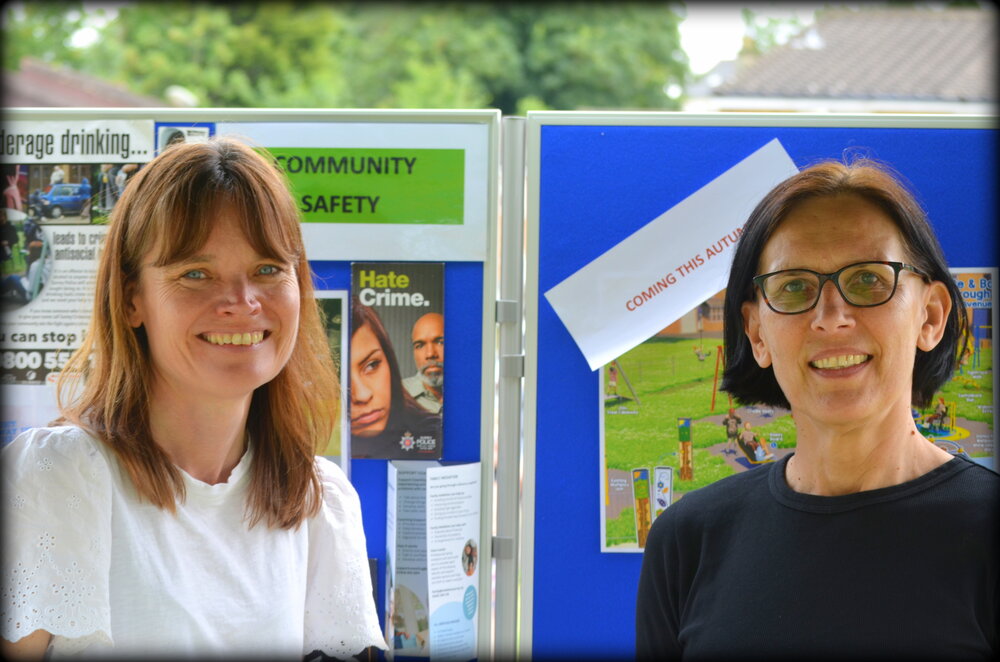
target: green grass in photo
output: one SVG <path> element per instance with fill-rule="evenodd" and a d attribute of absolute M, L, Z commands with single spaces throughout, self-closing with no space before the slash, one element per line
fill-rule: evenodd
<path fill-rule="evenodd" d="M 704 419 L 724 416 L 730 406 L 727 393 L 716 391 L 714 411 L 712 401 L 719 339 L 652 338 L 617 359 L 622 373 L 617 380 L 617 394 L 628 399 L 611 403 L 605 412 L 605 467 L 629 472 L 638 467 L 670 466 L 674 468 L 674 498 L 733 474 L 735 470 L 721 457 L 706 449 L 726 442 L 725 430 L 721 423 Z M 935 395 L 956 403 L 957 418 L 984 423 L 993 429 L 992 348 L 980 347 L 978 367 L 966 366 Z M 767 446 L 785 449 L 794 448 L 796 441 L 795 425 L 790 415 L 781 415 L 753 428 Z M 678 421 L 680 417 L 692 418 L 693 480 L 680 480 Z M 630 510 L 628 517 L 609 521 L 607 543 L 613 545 L 612 528 L 623 536 L 628 529 L 634 537 L 634 515 Z M 698 360 L 695 348 L 710 353 L 703 362 Z M 630 414 L 611 413 L 621 405 L 631 410 Z M 922 416 L 933 412 L 933 405 L 917 413 Z"/>
<path fill-rule="evenodd" d="M 635 512 L 633 506 L 623 510 L 617 518 L 611 519 L 606 522 L 606 543 L 608 547 L 624 545 L 630 545 L 635 546 L 637 543 L 637 537 L 635 523 Z"/>
<path fill-rule="evenodd" d="M 986 423 L 993 429 L 993 399 L 992 384 L 993 380 L 992 363 L 992 348 L 980 348 L 978 364 L 979 368 L 964 367 L 952 377 L 934 397 L 933 402 L 940 396 L 944 397 L 946 402 L 955 402 L 957 406 L 957 418 Z M 933 405 L 920 411 L 921 415 L 932 413 Z"/>
<path fill-rule="evenodd" d="M 617 391 L 620 396 L 632 397 L 625 380 L 634 389 L 637 402 L 626 401 L 633 414 L 605 413 L 605 462 L 607 468 L 629 471 L 637 467 L 669 466 L 674 468 L 674 487 L 675 497 L 735 473 L 722 457 L 705 450 L 726 441 L 725 428 L 719 423 L 699 420 L 712 416 L 724 416 L 730 405 L 727 394 L 716 391 L 714 411 L 712 402 L 719 339 L 688 339 L 652 338 L 617 359 L 623 375 L 618 378 Z M 692 418 L 693 480 L 680 480 L 678 418 Z M 767 441 L 772 431 L 781 433 L 780 447 L 794 447 L 794 426 L 786 416 L 754 429 Z M 697 359 L 696 349 L 708 354 L 703 362 Z"/>

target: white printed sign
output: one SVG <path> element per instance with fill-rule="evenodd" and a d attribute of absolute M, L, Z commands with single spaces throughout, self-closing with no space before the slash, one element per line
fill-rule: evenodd
<path fill-rule="evenodd" d="M 289 149 L 302 148 L 357 149 L 450 149 L 464 151 L 464 166 L 461 172 L 461 223 L 453 225 L 411 224 L 392 222 L 304 222 L 301 227 L 310 260 L 431 261 L 481 261 L 487 258 L 487 233 L 489 202 L 489 127 L 485 124 L 440 123 L 288 122 L 221 122 L 216 125 L 217 134 L 240 137 L 256 147 Z M 355 211 L 374 206 L 378 201 L 376 197 L 348 196 Z M 318 208 L 302 200 L 300 210 L 307 216 Z M 341 193 L 337 179 L 330 175 L 330 193 Z M 344 206 L 343 196 L 335 196 L 327 204 Z M 430 195 L 431 191 L 415 189 L 409 192 L 414 196 Z M 394 162 L 390 170 L 395 173 L 401 164 Z M 301 167 L 302 161 L 283 161 Z M 289 174 L 297 176 L 303 173 L 289 170 Z"/>
<path fill-rule="evenodd" d="M 386 603 L 385 633 L 388 646 L 387 660 L 399 656 L 454 660 L 467 660 L 476 657 L 478 617 L 481 597 L 478 593 L 480 540 L 480 463 L 442 465 L 434 460 L 415 461 L 395 460 L 387 464 L 386 554 Z"/>
<path fill-rule="evenodd" d="M 480 597 L 478 593 L 479 567 L 480 481 L 481 467 L 479 462 L 427 469 L 427 538 L 426 543 L 429 587 L 428 608 L 430 619 L 430 649 L 432 658 L 454 660 L 468 660 L 476 657 L 477 643 L 477 629 Z"/>
<path fill-rule="evenodd" d="M 774 186 L 799 171 L 778 140 L 774 139 L 545 293 L 546 297 L 582 351 L 590 367 L 595 370 L 638 345 L 726 286 L 734 247 L 753 208 Z"/>
<path fill-rule="evenodd" d="M 4 163 L 24 164 L 47 163 L 70 163 L 147 162 L 154 157 L 153 120 L 104 120 L 83 122 L 76 120 L 64 121 L 9 121 L 0 128 L 0 159 Z"/>

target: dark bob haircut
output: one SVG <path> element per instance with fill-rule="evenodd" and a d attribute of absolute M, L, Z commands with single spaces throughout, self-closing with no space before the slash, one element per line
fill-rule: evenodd
<path fill-rule="evenodd" d="M 869 159 L 858 159 L 848 164 L 835 161 L 822 162 L 807 168 L 780 183 L 766 195 L 750 215 L 736 248 L 727 288 L 724 307 L 725 368 L 721 387 L 742 404 L 758 403 L 790 409 L 790 404 L 775 378 L 773 368 L 760 369 L 753 355 L 750 343 L 744 331 L 742 303 L 755 300 L 756 294 L 752 279 L 758 272 L 760 255 L 776 228 L 798 204 L 809 199 L 842 195 L 857 196 L 879 207 L 896 225 L 900 232 L 908 261 L 929 276 L 932 281 L 941 281 L 949 290 L 952 306 L 942 339 L 934 349 L 928 352 L 917 349 L 913 373 L 912 404 L 926 408 L 937 390 L 951 377 L 957 361 L 968 345 L 966 309 L 960 293 L 949 271 L 938 241 L 919 203 L 888 166 Z"/>

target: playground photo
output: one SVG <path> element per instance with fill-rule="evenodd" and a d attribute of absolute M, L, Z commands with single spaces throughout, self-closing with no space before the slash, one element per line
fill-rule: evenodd
<path fill-rule="evenodd" d="M 935 444 L 953 454 L 961 454 L 990 468 L 996 469 L 994 457 L 994 382 L 992 350 L 992 330 L 995 320 L 996 311 L 992 304 L 992 285 L 996 278 L 996 269 L 974 270 L 952 269 L 953 274 L 961 292 L 966 306 L 969 331 L 968 349 L 958 359 L 958 366 L 952 379 L 936 394 L 930 407 L 913 413 L 918 429 Z"/>
<path fill-rule="evenodd" d="M 603 423 L 602 447 L 603 551 L 642 551 L 651 520 L 686 493 L 736 473 L 767 465 L 795 451 L 795 429 L 789 410 L 765 406 L 740 406 L 719 389 L 723 371 L 722 316 L 724 290 L 641 344 L 603 367 L 601 392 Z M 929 441 L 954 454 L 961 454 L 992 468 L 994 441 L 993 395 L 991 271 L 955 270 L 956 279 L 962 279 L 969 321 L 969 350 L 960 360 L 954 376 L 934 397 L 930 407 L 912 410 L 918 428 Z M 669 494 L 663 508 L 655 504 L 656 497 Z M 662 476 L 670 476 L 673 484 L 668 486 Z"/>

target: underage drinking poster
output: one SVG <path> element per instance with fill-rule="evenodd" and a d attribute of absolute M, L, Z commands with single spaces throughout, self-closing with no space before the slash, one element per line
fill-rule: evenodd
<path fill-rule="evenodd" d="M 149 120 L 97 120 L 9 121 L 0 130 L 0 154 L 5 184 L 4 207 L 0 212 L 0 281 L 4 284 L 0 293 L 2 377 L 0 381 L 0 446 L 4 446 L 25 430 L 47 424 L 58 416 L 55 387 L 62 367 L 82 342 L 91 316 L 97 267 L 107 232 L 107 219 L 126 186 L 153 155 L 153 122 Z"/>
<path fill-rule="evenodd" d="M 352 286 L 349 352 L 349 397 L 352 458 L 440 459 L 442 455 L 442 431 L 444 375 L 443 263 L 371 263 L 352 263 Z"/>

